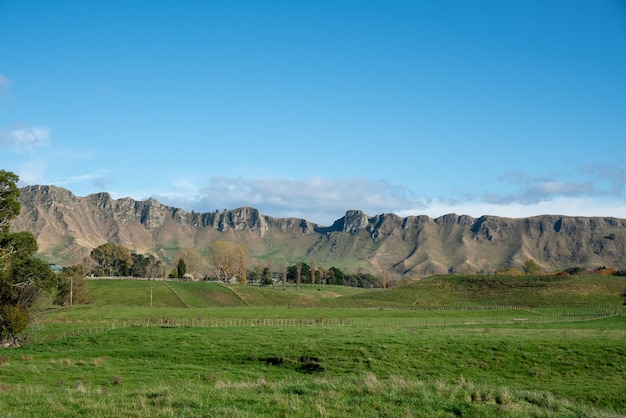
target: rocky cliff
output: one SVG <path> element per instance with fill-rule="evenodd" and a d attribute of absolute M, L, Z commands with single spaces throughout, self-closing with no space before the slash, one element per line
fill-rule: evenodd
<path fill-rule="evenodd" d="M 21 189 L 22 212 L 13 222 L 13 230 L 31 230 L 39 242 L 41 256 L 51 262 L 66 264 L 78 262 L 97 246 L 107 242 L 116 242 L 142 254 L 152 253 L 167 262 L 180 249 L 193 249 L 202 255 L 212 240 L 227 240 L 244 244 L 252 258 L 283 264 L 292 263 L 298 260 L 315 260 L 318 266 L 332 265 L 349 270 L 362 270 L 372 272 L 387 270 L 403 275 L 416 276 L 450 272 L 491 272 L 498 268 L 521 267 L 524 261 L 532 257 L 547 272 L 576 266 L 590 268 L 602 265 L 626 269 L 626 220 L 607 217 L 571 217 L 548 215 L 517 219 L 485 216 L 476 219 L 469 216 L 450 214 L 434 219 L 427 216 L 412 216 L 403 218 L 393 214 L 380 214 L 371 217 L 358 210 L 350 210 L 330 227 L 321 226 L 302 219 L 287 218 L 279 219 L 264 215 L 254 208 L 246 207 L 220 212 L 197 213 L 167 206 L 153 199 L 138 201 L 129 198 L 113 199 L 107 192 L 79 197 L 64 189 L 53 186 L 29 186 Z"/>

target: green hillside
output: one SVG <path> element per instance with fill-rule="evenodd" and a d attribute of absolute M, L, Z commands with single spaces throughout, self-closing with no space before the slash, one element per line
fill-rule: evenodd
<path fill-rule="evenodd" d="M 285 288 L 281 286 L 272 288 L 255 286 L 227 285 L 210 282 L 195 282 L 132 280 L 88 280 L 89 295 L 97 306 L 138 307 L 150 307 L 150 293 L 152 288 L 152 306 L 160 308 L 175 308 L 179 307 L 196 308 L 235 307 L 325 307 L 342 306 L 346 303 L 356 307 L 370 305 L 369 301 L 350 300 L 346 298 L 360 294 L 371 293 L 371 290 L 341 286 L 318 286 L 304 285 L 299 288 L 292 286 Z"/>
<path fill-rule="evenodd" d="M 446 275 L 427 278 L 407 285 L 381 291 L 369 292 L 351 296 L 351 300 L 360 300 L 371 304 L 375 302 L 397 306 L 447 306 L 454 307 L 511 305 L 533 307 L 552 307 L 621 306 L 624 302 L 623 293 L 626 289 L 626 277 L 589 275 L 559 276 L 544 276 L 522 275 L 516 276 L 494 275 Z"/>
<path fill-rule="evenodd" d="M 546 307 L 620 307 L 624 301 L 623 293 L 626 289 L 626 277 L 585 275 L 575 276 L 535 276 L 531 275 L 513 276 L 446 275 L 435 276 L 405 285 L 387 289 L 366 289 L 342 286 L 335 286 L 269 287 L 230 285 L 208 282 L 148 281 L 140 280 L 90 280 L 87 285 L 96 306 L 150 307 L 150 293 L 152 288 L 152 306 L 162 308 L 269 307 L 314 308 L 334 307 L 347 308 L 366 308 L 391 307 L 398 308 L 496 306 L 511 305 L 537 308 Z"/>

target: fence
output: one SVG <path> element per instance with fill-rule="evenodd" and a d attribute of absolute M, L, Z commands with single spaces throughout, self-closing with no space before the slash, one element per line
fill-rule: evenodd
<path fill-rule="evenodd" d="M 382 327 L 388 328 L 466 326 L 510 325 L 515 326 L 522 324 L 572 322 L 587 321 L 621 315 L 621 311 L 584 312 L 574 311 L 559 312 L 549 316 L 545 313 L 528 317 L 494 317 L 462 318 L 318 318 L 194 318 L 175 319 L 165 317 L 161 318 L 118 320 L 98 326 L 91 325 L 79 329 L 73 324 L 63 331 L 55 333 L 36 333 L 31 335 L 29 341 L 37 343 L 58 339 L 89 334 L 95 334 L 109 331 L 119 328 L 142 327 L 196 327 L 200 328 L 223 327 L 357 327 L 361 328 Z"/>

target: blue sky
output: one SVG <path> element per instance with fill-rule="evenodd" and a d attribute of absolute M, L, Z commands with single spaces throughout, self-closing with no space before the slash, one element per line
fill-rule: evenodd
<path fill-rule="evenodd" d="M 141 201 L 151 196 L 169 205 L 202 212 L 252 206 L 273 217 L 299 217 L 328 226 L 350 209 L 360 209 L 370 215 L 392 212 L 402 216 L 424 214 L 435 217 L 448 213 L 518 217 L 546 214 L 626 217 L 626 2 L 621 0 L 457 1 L 356 1 L 60 1 L 0 0 L 0 168 L 18 173 L 21 184 L 54 184 L 81 196 L 106 190 L 115 198 L 130 196 Z"/>

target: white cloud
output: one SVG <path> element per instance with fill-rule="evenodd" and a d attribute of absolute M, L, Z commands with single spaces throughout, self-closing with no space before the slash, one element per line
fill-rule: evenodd
<path fill-rule="evenodd" d="M 0 145 L 15 147 L 21 150 L 29 150 L 38 147 L 48 145 L 50 140 L 50 131 L 48 128 L 22 127 L 20 128 L 15 128 L 7 132 L 0 132 Z"/>
<path fill-rule="evenodd" d="M 484 193 L 483 198 L 487 203 L 495 205 L 512 205 L 519 204 L 525 206 L 533 206 L 563 198 L 577 198 L 581 200 L 585 198 L 597 198 L 601 196 L 610 196 L 617 197 L 622 196 L 626 182 L 626 173 L 621 167 L 604 162 L 589 164 L 578 168 L 577 172 L 564 175 L 562 177 L 582 176 L 582 181 L 563 180 L 559 178 L 540 176 L 533 176 L 519 172 L 508 172 L 498 178 L 508 185 L 507 189 L 514 189 L 509 192 L 490 192 Z"/>
<path fill-rule="evenodd" d="M 100 169 L 93 172 L 77 175 L 66 177 L 68 178 L 58 179 L 52 183 L 60 187 L 72 188 L 72 186 L 84 183 L 88 183 L 100 189 L 104 188 L 111 182 L 107 175 L 108 171 Z"/>
<path fill-rule="evenodd" d="M 454 213 L 461 215 L 468 215 L 476 218 L 485 215 L 489 215 L 513 218 L 521 218 L 547 214 L 569 216 L 586 216 L 613 217 L 626 219 L 626 202 L 615 200 L 586 197 L 562 197 L 551 200 L 530 204 L 513 203 L 505 204 L 478 202 L 459 202 L 452 204 L 441 201 L 435 201 L 425 207 L 399 211 L 397 214 L 401 216 L 418 215 L 423 214 L 435 218 L 445 214 Z"/>
<path fill-rule="evenodd" d="M 317 177 L 302 179 L 261 178 L 252 179 L 221 177 L 210 178 L 208 185 L 202 188 L 197 188 L 185 181 L 177 185 L 177 190 L 154 196 L 165 204 L 179 207 L 183 204 L 203 212 L 247 206 L 255 207 L 265 214 L 275 217 L 291 217 L 302 218 L 324 225 L 328 225 L 343 216 L 348 209 L 359 209 L 368 214 L 374 214 L 393 211 L 394 209 L 412 206 L 415 202 L 406 188 L 392 185 L 385 181 L 373 181 L 361 178 L 348 178 L 332 179 Z"/>
<path fill-rule="evenodd" d="M 47 165 L 44 161 L 38 158 L 34 158 L 21 164 L 16 172 L 19 176 L 20 180 L 20 185 L 24 185 L 47 184 L 45 180 L 45 175 L 44 175 Z"/>
<path fill-rule="evenodd" d="M 427 215 L 434 218 L 450 213 L 464 214 L 476 217 L 489 215 L 518 218 L 548 214 L 572 216 L 606 216 L 626 219 L 626 202 L 617 194 L 610 192 L 625 173 L 618 169 L 609 169 L 603 165 L 605 171 L 593 170 L 595 174 L 578 181 L 565 181 L 559 178 L 535 177 L 520 173 L 509 173 L 503 178 L 516 189 L 510 192 L 467 193 L 450 198 L 419 198 L 408 188 L 391 184 L 386 181 L 374 181 L 363 178 L 336 178 L 312 177 L 303 179 L 222 177 L 213 177 L 203 186 L 192 180 L 179 180 L 170 191 L 151 195 L 167 205 L 203 212 L 249 206 L 256 208 L 264 214 L 279 218 L 292 217 L 306 219 L 327 227 L 343 216 L 347 210 L 358 209 L 371 216 L 382 213 L 394 213 L 400 216 Z M 604 184 L 597 179 L 602 176 L 610 179 Z"/>
<path fill-rule="evenodd" d="M 607 193 L 616 196 L 622 195 L 626 182 L 626 171 L 620 166 L 609 164 L 605 162 L 597 162 L 583 166 L 580 170 L 583 174 L 591 176 L 607 183 Z"/>

